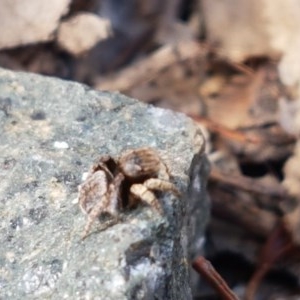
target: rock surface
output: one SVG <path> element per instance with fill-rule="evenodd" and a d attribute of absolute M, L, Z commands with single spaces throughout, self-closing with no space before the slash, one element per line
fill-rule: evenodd
<path fill-rule="evenodd" d="M 208 207 L 205 195 L 205 185 L 207 173 L 207 163 L 202 153 L 204 145 L 201 131 L 184 115 L 142 104 L 121 94 L 95 91 L 83 85 L 25 73 L 16 73 L 0 69 L 0 216 L 0 299 L 192 299 L 189 283 L 187 257 L 191 238 L 196 239 L 196 244 L 201 242 L 203 228 L 208 218 Z M 77 201 L 77 188 L 83 175 L 99 155 L 107 154 L 118 156 L 123 150 L 145 146 L 156 148 L 168 166 L 177 186 L 185 196 L 179 200 L 168 194 L 162 193 L 159 198 L 162 202 L 165 213 L 162 217 L 151 208 L 144 205 L 122 213 L 122 221 L 100 232 L 101 222 L 94 224 L 91 234 L 82 242 L 81 236 L 87 217 L 80 211 Z M 198 215 L 193 218 L 189 217 L 190 211 L 197 211 Z M 187 228 L 190 221 L 192 228 Z"/>

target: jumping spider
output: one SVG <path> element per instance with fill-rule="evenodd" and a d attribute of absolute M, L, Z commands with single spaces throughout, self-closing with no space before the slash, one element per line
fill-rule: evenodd
<path fill-rule="evenodd" d="M 121 209 L 134 206 L 140 201 L 147 203 L 162 214 L 162 208 L 153 191 L 170 191 L 179 198 L 180 194 L 174 184 L 169 181 L 170 177 L 167 168 L 154 149 L 148 148 L 138 148 L 140 149 L 130 150 L 126 152 L 117 160 L 109 156 L 103 156 L 94 164 L 89 172 L 85 181 L 78 187 L 79 193 L 78 200 L 82 211 L 88 214 L 88 219 L 84 231 L 83 238 L 86 237 L 94 221 L 102 214 L 108 214 L 117 219 Z"/>

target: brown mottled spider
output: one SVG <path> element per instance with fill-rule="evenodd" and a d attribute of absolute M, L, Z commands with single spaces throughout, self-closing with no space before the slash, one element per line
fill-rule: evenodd
<path fill-rule="evenodd" d="M 79 193 L 78 200 L 82 211 L 88 214 L 88 220 L 85 227 L 83 238 L 86 237 L 94 221 L 102 214 L 108 214 L 117 219 L 121 209 L 135 206 L 139 200 L 144 202 L 155 208 L 160 213 L 162 213 L 162 208 L 153 191 L 169 191 L 178 197 L 180 194 L 174 184 L 169 181 L 170 177 L 167 168 L 154 149 L 148 148 L 140 148 L 125 152 L 117 161 L 109 156 L 103 156 L 94 164 L 89 172 L 85 181 L 78 187 Z"/>

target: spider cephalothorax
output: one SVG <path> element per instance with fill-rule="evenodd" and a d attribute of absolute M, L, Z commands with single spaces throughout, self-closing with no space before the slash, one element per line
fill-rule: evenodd
<path fill-rule="evenodd" d="M 109 214 L 117 219 L 120 209 L 127 207 L 132 207 L 136 205 L 138 201 L 144 202 L 155 208 L 158 212 L 162 213 L 162 208 L 153 191 L 169 191 L 178 197 L 180 194 L 174 184 L 169 181 L 170 177 L 166 166 L 162 161 L 156 151 L 150 148 L 140 148 L 138 149 L 130 150 L 121 155 L 118 161 L 109 156 L 102 156 L 92 167 L 85 181 L 79 187 L 79 194 L 78 199 L 81 209 L 88 214 L 88 219 L 84 233 L 84 238 L 88 233 L 92 224 L 101 214 Z"/>

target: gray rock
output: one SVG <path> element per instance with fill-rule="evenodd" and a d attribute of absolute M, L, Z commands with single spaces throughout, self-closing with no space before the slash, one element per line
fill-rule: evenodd
<path fill-rule="evenodd" d="M 83 85 L 26 73 L 16 73 L 0 69 L 0 215 L 0 299 L 191 299 L 187 258 L 191 238 L 199 243 L 208 215 L 208 207 L 205 195 L 205 185 L 207 173 L 207 163 L 202 153 L 204 145 L 201 133 L 191 120 L 181 114 L 145 105 L 119 94 L 95 91 Z M 118 156 L 123 150 L 145 146 L 156 148 L 168 166 L 176 184 L 185 196 L 179 200 L 167 193 L 160 196 L 165 213 L 162 217 L 153 209 L 144 205 L 122 212 L 122 221 L 101 231 L 101 222 L 95 222 L 91 233 L 84 241 L 80 240 L 87 217 L 79 209 L 77 201 L 77 189 L 83 175 L 99 155 L 107 154 Z M 197 211 L 198 215 L 190 218 L 191 211 Z"/>

